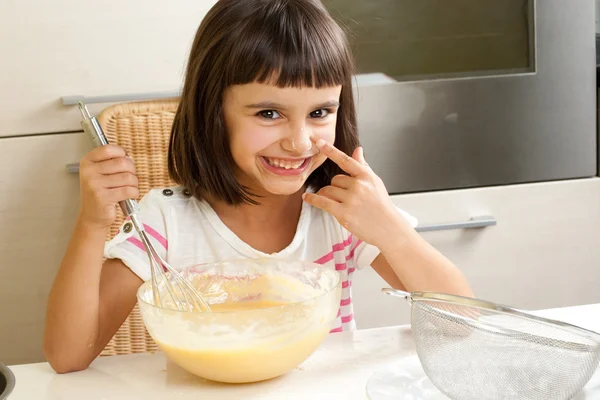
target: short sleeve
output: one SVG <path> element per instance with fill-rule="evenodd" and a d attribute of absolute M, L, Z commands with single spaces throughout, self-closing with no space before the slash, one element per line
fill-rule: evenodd
<path fill-rule="evenodd" d="M 380 250 L 376 247 L 367 243 L 361 241 L 354 237 L 353 238 L 352 248 L 354 248 L 354 259 L 357 269 L 361 269 L 365 267 L 371 266 L 372 263 L 377 257 L 380 253 Z M 413 228 L 414 228 L 418 225 L 418 221 L 415 217 L 403 210 L 396 206 L 398 210 L 406 219 Z"/>
<path fill-rule="evenodd" d="M 145 247 L 142 242 L 131 221 L 127 218 L 121 226 L 117 235 L 105 244 L 104 251 L 104 257 L 108 259 L 119 259 L 139 277 L 144 281 L 149 280 L 151 276 L 149 259 L 147 255 Z M 140 210 L 138 211 L 137 216 L 143 224 L 147 236 L 157 252 L 163 259 L 167 260 L 168 241 L 166 225 L 166 219 L 163 211 L 162 202 L 160 191 L 156 190 L 152 190 L 145 195 L 139 203 Z"/>

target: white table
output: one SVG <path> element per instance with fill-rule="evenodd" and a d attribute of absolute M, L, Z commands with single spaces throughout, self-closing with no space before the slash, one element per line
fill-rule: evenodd
<path fill-rule="evenodd" d="M 297 369 L 282 377 L 261 383 L 244 385 L 229 385 L 209 383 L 193 376 L 167 361 L 162 353 L 99 358 L 85 371 L 62 375 L 55 374 L 47 363 L 10 366 L 16 377 L 16 387 L 9 400 L 72 400 L 170 399 L 193 400 L 216 399 L 329 399 L 367 399 L 365 388 L 368 380 L 375 372 L 391 363 L 415 354 L 409 326 L 399 326 L 330 335 L 316 352 Z M 540 311 L 536 314 L 565 321 L 600 332 L 600 304 Z"/>

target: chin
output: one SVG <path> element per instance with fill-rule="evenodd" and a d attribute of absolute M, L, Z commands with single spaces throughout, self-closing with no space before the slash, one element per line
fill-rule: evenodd
<path fill-rule="evenodd" d="M 295 194 L 299 191 L 302 190 L 307 180 L 303 179 L 296 182 L 276 182 L 264 183 L 262 186 L 264 191 L 270 194 L 274 195 L 287 196 Z"/>

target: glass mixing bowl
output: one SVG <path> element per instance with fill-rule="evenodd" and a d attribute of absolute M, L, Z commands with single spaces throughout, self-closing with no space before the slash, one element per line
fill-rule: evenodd
<path fill-rule="evenodd" d="M 192 266 L 181 271 L 182 275 L 196 286 L 213 310 L 209 313 L 176 311 L 172 309 L 156 307 L 153 303 L 151 281 L 144 283 L 137 292 L 141 313 L 147 330 L 159 347 L 171 361 L 193 374 L 209 380 L 228 383 L 244 383 L 266 380 L 285 374 L 300 364 L 314 352 L 330 331 L 339 309 L 341 293 L 341 276 L 337 271 L 304 261 L 289 261 L 270 259 L 244 259 Z"/>

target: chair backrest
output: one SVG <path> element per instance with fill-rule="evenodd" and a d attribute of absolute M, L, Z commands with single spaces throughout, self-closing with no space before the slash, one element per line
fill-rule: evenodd
<path fill-rule="evenodd" d="M 179 99 L 167 99 L 158 101 L 148 101 L 118 104 L 106 108 L 97 117 L 109 142 L 123 147 L 134 162 L 139 182 L 140 196 L 144 196 L 150 189 L 170 186 L 175 183 L 169 179 L 167 168 L 167 155 L 171 128 Z M 102 352 L 100 356 L 116 355 L 156 351 L 158 348 L 146 330 L 137 303 L 131 313 Z M 125 218 L 119 209 L 117 218 L 111 227 L 108 239 L 116 235 Z"/>

